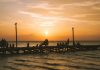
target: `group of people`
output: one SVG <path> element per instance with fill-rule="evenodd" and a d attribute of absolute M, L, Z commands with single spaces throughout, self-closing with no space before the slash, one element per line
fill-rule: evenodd
<path fill-rule="evenodd" d="M 48 39 L 45 39 L 44 41 L 39 44 L 36 45 L 36 47 L 39 47 L 48 46 L 49 42 Z M 30 47 L 29 42 L 27 43 L 27 47 Z M 33 45 L 33 47 L 34 47 L 34 46 Z"/>
<path fill-rule="evenodd" d="M 67 41 L 68 42 L 59 42 L 58 41 L 57 46 L 68 46 L 69 44 L 69 37 Z"/>
<path fill-rule="evenodd" d="M 10 44 L 4 39 L 3 38 L 0 42 L 0 48 L 8 48 L 9 47 L 14 48 L 16 46 L 14 44 Z M 39 46 L 37 43 L 36 47 L 47 46 L 48 46 L 49 42 L 48 39 L 45 39 L 42 43 L 41 42 Z M 65 42 L 59 42 L 58 41 L 57 46 L 68 46 L 70 41 L 69 42 L 69 37 L 68 40 Z M 81 44 L 78 42 L 75 44 L 78 46 Z M 27 43 L 27 47 L 29 47 L 29 43 Z"/>
<path fill-rule="evenodd" d="M 9 47 L 14 48 L 15 45 L 13 44 L 9 44 L 7 40 L 5 39 L 1 39 L 0 44 L 0 48 L 8 48 Z"/>
<path fill-rule="evenodd" d="M 0 48 L 7 48 L 8 46 L 8 42 L 4 39 L 3 38 L 0 42 Z"/>

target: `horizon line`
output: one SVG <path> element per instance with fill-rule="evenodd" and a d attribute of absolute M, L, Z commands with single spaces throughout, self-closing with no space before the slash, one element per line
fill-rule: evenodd
<path fill-rule="evenodd" d="M 17 42 L 40 42 L 45 40 L 33 40 L 35 41 L 29 40 L 31 41 L 27 40 L 28 41 L 24 40 L 25 41 L 21 40 Z M 99 43 L 100 40 L 76 40 L 75 42 L 79 41 L 83 42 L 81 41 L 92 41 L 90 42 L 94 41 L 98 41 Z M 57 42 L 64 41 L 68 41 L 66 40 L 50 40 L 50 42 Z M 11 40 L 7 42 L 16 42 L 12 40 L 13 41 L 11 41 Z M 72 40 L 69 41 L 72 42 Z"/>

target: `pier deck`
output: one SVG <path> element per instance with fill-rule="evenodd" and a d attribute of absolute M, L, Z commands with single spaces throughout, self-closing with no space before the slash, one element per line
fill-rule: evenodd
<path fill-rule="evenodd" d="M 0 48 L 0 54 L 19 54 L 23 53 L 21 54 L 28 53 L 34 53 L 32 54 L 37 53 L 44 53 L 57 52 L 57 53 L 71 51 L 81 51 L 94 50 L 98 50 L 96 49 L 100 48 L 100 45 L 87 45 L 73 46 L 70 45 L 66 46 L 42 46 L 34 47 L 36 46 L 30 47 L 12 47 L 4 48 Z"/>

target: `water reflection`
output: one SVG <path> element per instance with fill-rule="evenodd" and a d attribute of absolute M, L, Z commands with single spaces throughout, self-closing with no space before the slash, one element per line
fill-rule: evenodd
<path fill-rule="evenodd" d="M 98 50 L 96 51 L 80 52 L 73 52 L 62 54 L 53 54 L 55 53 L 46 55 L 45 54 L 39 55 L 33 54 L 35 55 L 30 54 L 32 55 L 18 55 L 10 56 L 12 55 L 8 56 L 0 56 L 0 70 L 100 70 L 100 53 L 99 55 L 100 51 Z"/>

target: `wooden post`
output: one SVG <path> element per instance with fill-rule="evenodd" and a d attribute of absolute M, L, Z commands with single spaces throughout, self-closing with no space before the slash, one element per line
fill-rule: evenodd
<path fill-rule="evenodd" d="M 72 27 L 72 34 L 73 42 L 73 46 L 75 46 L 75 42 L 74 31 L 74 27 Z"/>
<path fill-rule="evenodd" d="M 15 27 L 16 37 L 16 47 L 18 47 L 18 43 L 17 34 L 17 23 L 15 23 Z"/>

